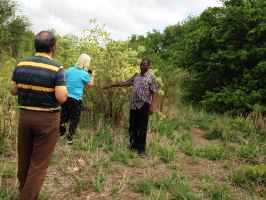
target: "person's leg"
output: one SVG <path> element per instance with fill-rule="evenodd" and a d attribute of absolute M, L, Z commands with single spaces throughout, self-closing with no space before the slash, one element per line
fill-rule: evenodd
<path fill-rule="evenodd" d="M 64 104 L 63 103 L 61 107 L 60 124 L 60 135 L 62 136 L 66 133 L 66 129 L 67 123 L 69 120 L 70 113 L 69 112 L 69 100 L 67 100 Z"/>
<path fill-rule="evenodd" d="M 147 130 L 148 126 L 149 114 L 149 104 L 145 103 L 141 109 L 139 111 L 139 122 L 138 139 L 138 153 L 145 153 L 146 145 Z"/>
<path fill-rule="evenodd" d="M 33 149 L 29 168 L 25 184 L 21 192 L 20 200 L 36 200 L 41 189 L 47 170 L 49 161 L 53 152 L 58 138 L 60 118 L 59 113 L 38 113 L 38 117 L 36 114 L 32 114 L 32 118 L 36 118 L 32 122 L 33 131 L 34 131 L 33 145 Z"/>
<path fill-rule="evenodd" d="M 75 134 L 79 121 L 80 121 L 81 111 L 82 102 L 77 100 L 72 99 L 71 101 L 70 112 L 71 113 L 70 118 L 69 128 L 69 132 L 68 136 L 67 136 L 70 141 L 72 140 L 74 134 Z"/>
<path fill-rule="evenodd" d="M 19 118 L 18 133 L 17 147 L 18 161 L 18 166 L 17 175 L 19 183 L 19 191 L 21 192 L 24 186 L 26 179 L 30 163 L 30 159 L 32 152 L 32 148 L 33 144 L 31 132 L 29 127 L 26 112 L 22 111 L 21 110 Z"/>
<path fill-rule="evenodd" d="M 137 132 L 136 121 L 137 121 L 136 114 L 136 110 L 132 110 L 131 108 L 129 115 L 129 148 L 133 150 L 137 149 L 136 148 L 136 139 Z"/>

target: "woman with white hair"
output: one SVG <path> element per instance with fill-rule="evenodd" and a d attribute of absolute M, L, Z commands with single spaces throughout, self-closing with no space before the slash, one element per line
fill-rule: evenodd
<path fill-rule="evenodd" d="M 93 85 L 94 78 L 91 74 L 87 72 L 88 68 L 90 65 L 91 57 L 86 54 L 81 54 L 78 59 L 77 63 L 73 66 L 67 69 L 65 75 L 66 73 L 66 81 L 68 93 L 68 98 L 66 102 L 62 106 L 61 116 L 60 129 L 60 133 L 62 137 L 66 132 L 66 126 L 69 121 L 69 130 L 67 136 L 68 143 L 71 144 L 74 142 L 72 140 L 79 122 L 81 113 L 82 99 L 84 92 L 84 87 L 92 87 Z"/>

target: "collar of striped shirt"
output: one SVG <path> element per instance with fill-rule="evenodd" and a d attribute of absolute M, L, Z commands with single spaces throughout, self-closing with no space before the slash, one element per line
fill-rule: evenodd
<path fill-rule="evenodd" d="M 52 57 L 49 55 L 45 53 L 35 53 L 35 56 L 39 56 L 48 58 L 48 59 L 52 60 Z"/>

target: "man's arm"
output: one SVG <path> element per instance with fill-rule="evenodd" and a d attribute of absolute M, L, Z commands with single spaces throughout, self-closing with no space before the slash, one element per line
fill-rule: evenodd
<path fill-rule="evenodd" d="M 129 79 L 125 81 L 123 81 L 116 83 L 112 84 L 109 86 L 104 87 L 104 89 L 108 89 L 114 87 L 128 87 L 133 85 L 134 79 L 137 74 L 136 74 Z"/>
<path fill-rule="evenodd" d="M 66 86 L 56 86 L 55 89 L 55 96 L 57 100 L 60 104 L 63 104 L 67 99 L 67 95 L 68 95 L 67 91 Z"/>
<path fill-rule="evenodd" d="M 55 94 L 56 100 L 57 100 L 59 104 L 64 104 L 62 103 L 66 102 L 67 98 L 68 98 L 68 94 L 65 81 L 65 73 L 63 69 L 63 67 L 62 66 L 58 72 L 57 72 L 55 80 Z M 67 76 L 67 73 L 66 74 Z"/>
<path fill-rule="evenodd" d="M 17 95 L 17 86 L 15 81 L 12 81 L 11 84 L 10 92 L 12 96 L 13 94 L 13 96 Z"/>
<path fill-rule="evenodd" d="M 118 87 L 128 87 L 132 85 L 131 83 L 126 81 L 121 81 L 123 82 L 114 83 L 116 84 L 112 84 L 107 88 Z"/>

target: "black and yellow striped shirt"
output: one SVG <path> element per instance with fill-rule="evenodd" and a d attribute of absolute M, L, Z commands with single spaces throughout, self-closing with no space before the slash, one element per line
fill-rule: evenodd
<path fill-rule="evenodd" d="M 25 59 L 18 63 L 13 73 L 12 80 L 16 83 L 18 90 L 18 101 L 19 107 L 25 109 L 29 110 L 44 111 L 56 111 L 60 109 L 59 103 L 57 101 L 55 97 L 55 86 L 65 86 L 65 82 L 64 73 L 63 67 L 57 63 L 48 56 L 44 54 L 36 54 L 36 55 Z"/>

